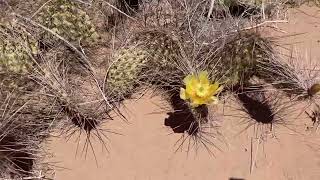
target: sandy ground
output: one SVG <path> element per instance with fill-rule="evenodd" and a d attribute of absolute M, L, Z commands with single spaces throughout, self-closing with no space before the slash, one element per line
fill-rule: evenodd
<path fill-rule="evenodd" d="M 215 157 L 202 147 L 197 151 L 191 149 L 188 153 L 184 151 L 174 152 L 177 148 L 176 142 L 182 135 L 172 133 L 172 129 L 164 125 L 164 120 L 167 116 L 159 107 L 162 101 L 157 97 L 146 96 L 136 102 L 128 102 L 126 111 L 128 122 L 117 119 L 105 124 L 101 129 L 109 129 L 122 135 L 111 134 L 104 131 L 110 140 L 106 142 L 109 152 L 105 150 L 99 141 L 92 139 L 92 143 L 94 147 L 94 154 L 89 146 L 87 154 L 81 154 L 85 138 L 81 137 L 79 148 L 77 153 L 77 136 L 67 141 L 63 138 L 52 138 L 49 147 L 55 156 L 51 161 L 57 162 L 54 164 L 67 169 L 58 168 L 54 179 L 63 180 L 86 180 L 90 179 L 101 180 L 172 180 L 176 179 L 191 180 L 226 180 L 232 178 L 239 178 L 257 180 L 266 180 L 270 179 L 279 180 L 320 180 L 320 133 L 306 131 L 306 127 L 312 124 L 310 119 L 301 117 L 288 121 L 288 127 L 280 126 L 274 126 L 275 133 L 266 139 L 256 138 L 253 125 L 246 132 L 240 133 L 246 125 L 239 125 L 242 119 L 230 116 L 216 118 L 222 120 L 220 131 L 222 135 L 214 141 L 221 150 L 211 147 Z M 284 31 L 279 34 L 306 33 L 298 36 L 286 38 L 282 41 L 289 44 L 296 43 L 295 47 L 306 56 L 317 61 L 320 56 L 320 13 L 318 9 L 304 6 L 298 10 L 290 11 L 290 24 L 280 25 Z M 236 114 L 234 106 L 225 109 L 226 114 L 232 115 Z M 303 108 L 295 108 L 295 114 Z M 298 134 L 295 130 L 303 133 Z"/>

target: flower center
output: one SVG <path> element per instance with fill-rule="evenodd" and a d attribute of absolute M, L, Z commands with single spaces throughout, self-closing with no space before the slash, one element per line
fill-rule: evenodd
<path fill-rule="evenodd" d="M 205 87 L 201 85 L 197 88 L 196 94 L 197 96 L 202 97 L 206 96 L 207 92 Z"/>

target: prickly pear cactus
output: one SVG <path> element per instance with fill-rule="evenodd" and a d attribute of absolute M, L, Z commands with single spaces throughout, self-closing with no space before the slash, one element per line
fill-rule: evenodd
<path fill-rule="evenodd" d="M 38 19 L 40 23 L 49 28 L 56 33 L 60 35 L 70 41 L 77 41 L 81 40 L 89 43 L 97 40 L 99 36 L 87 13 L 80 8 L 77 4 L 69 0 L 55 0 L 53 3 L 45 7 L 40 13 Z"/>
<path fill-rule="evenodd" d="M 114 56 L 114 60 L 108 70 L 107 84 L 111 93 L 111 97 L 125 97 L 131 94 L 134 90 L 134 89 L 140 85 L 142 80 L 146 83 L 151 83 L 151 81 L 156 84 L 163 83 L 164 79 L 163 78 L 167 79 L 163 74 L 169 73 L 177 66 L 173 66 L 178 55 L 176 51 L 178 48 L 171 38 L 167 34 L 156 31 L 149 31 L 137 34 L 132 40 L 133 46 L 128 47 L 120 49 Z"/>
<path fill-rule="evenodd" d="M 23 28 L 13 24 L 7 23 L 4 24 L 0 24 L 0 71 L 3 72 L 26 73 L 32 65 L 32 61 L 30 55 L 38 53 L 38 47 L 36 41 L 32 39 L 31 35 L 26 32 Z"/>
<path fill-rule="evenodd" d="M 119 50 L 114 56 L 114 60 L 108 70 L 107 82 L 108 86 L 108 90 L 111 94 L 111 96 L 121 97 L 125 97 L 131 94 L 134 90 L 134 89 L 139 83 L 140 78 L 142 77 L 141 72 L 146 66 L 148 58 L 148 52 L 142 49 L 131 47 L 123 49 Z"/>
<path fill-rule="evenodd" d="M 138 44 L 138 46 L 146 50 L 152 57 L 152 59 L 148 62 L 152 64 L 151 66 L 155 68 L 160 68 L 163 70 L 165 70 L 171 67 L 172 68 L 176 62 L 179 55 L 179 48 L 177 44 L 174 39 L 170 36 L 170 34 L 156 30 L 151 30 L 139 33 L 138 33 L 137 37 L 133 40 Z"/>
<path fill-rule="evenodd" d="M 264 42 L 261 38 L 256 35 L 245 34 L 240 36 L 232 41 L 227 43 L 225 46 L 209 65 L 211 69 L 215 69 L 215 68 L 219 70 L 219 76 L 226 85 L 227 86 L 231 87 L 237 84 L 245 84 L 255 73 L 255 67 L 257 64 L 257 60 L 261 57 L 266 55 L 265 50 L 266 50 L 263 46 Z"/>

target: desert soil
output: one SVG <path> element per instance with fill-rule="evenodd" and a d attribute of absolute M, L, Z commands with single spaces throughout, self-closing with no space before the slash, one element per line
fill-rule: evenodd
<path fill-rule="evenodd" d="M 135 102 L 127 102 L 125 112 L 128 118 L 127 122 L 119 118 L 105 123 L 101 129 L 105 129 L 104 133 L 110 139 L 106 142 L 109 152 L 105 150 L 96 137 L 92 139 L 94 153 L 89 145 L 87 153 L 82 151 L 86 139 L 82 135 L 78 146 L 77 134 L 67 141 L 63 138 L 52 138 L 49 144 L 50 151 L 55 155 L 49 161 L 62 168 L 56 168 L 55 179 L 60 180 L 174 180 L 182 179 L 187 180 L 226 180 L 230 178 L 242 178 L 248 180 L 320 180 L 320 133 L 305 130 L 313 123 L 302 113 L 300 117 L 295 119 L 297 112 L 303 112 L 303 106 L 295 108 L 285 116 L 288 121 L 287 127 L 279 125 L 274 127 L 274 133 L 264 140 L 256 135 L 262 131 L 254 132 L 254 125 L 246 131 L 240 132 L 247 126 L 240 123 L 247 120 L 232 116 L 238 113 L 233 106 L 224 108 L 224 113 L 231 116 L 219 117 L 216 118 L 221 121 L 220 136 L 213 141 L 219 148 L 211 147 L 213 156 L 202 146 L 197 151 L 192 147 L 188 154 L 186 151 L 187 141 L 182 151 L 174 151 L 179 147 L 175 144 L 182 134 L 173 133 L 172 129 L 164 125 L 164 120 L 167 116 L 159 106 L 163 103 L 160 98 L 147 95 Z M 277 25 L 283 29 L 276 34 L 285 35 L 304 33 L 299 35 L 281 39 L 281 44 L 289 48 L 294 48 L 305 58 L 320 61 L 320 12 L 318 8 L 304 6 L 298 9 L 289 11 L 289 23 Z M 107 129 L 113 131 L 122 135 L 108 133 Z"/>

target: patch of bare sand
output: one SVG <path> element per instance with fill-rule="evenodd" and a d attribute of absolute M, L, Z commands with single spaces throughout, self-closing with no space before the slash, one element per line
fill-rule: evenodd
<path fill-rule="evenodd" d="M 164 125 L 164 119 L 168 116 L 164 113 L 154 113 L 161 111 L 157 105 L 161 104 L 159 98 L 151 98 L 147 96 L 138 101 L 127 103 L 128 123 L 118 119 L 106 123 L 103 127 L 124 135 L 105 134 L 109 136 L 110 141 L 106 142 L 110 152 L 106 152 L 99 141 L 92 141 L 95 150 L 96 162 L 93 153 L 89 147 L 87 155 L 80 154 L 83 146 L 84 139 L 83 136 L 76 156 L 77 143 L 76 136 L 67 142 L 62 138 L 53 138 L 49 146 L 55 156 L 52 161 L 60 161 L 56 165 L 70 169 L 57 170 L 55 179 L 64 180 L 86 180 L 90 179 L 105 180 L 171 180 L 175 179 L 194 180 L 210 180 L 214 179 L 223 180 L 232 177 L 256 180 L 266 180 L 270 179 L 281 180 L 320 180 L 320 157 L 318 153 L 320 149 L 320 133 L 310 134 L 305 131 L 306 126 L 311 124 L 310 119 L 305 118 L 293 119 L 293 124 L 290 128 L 296 129 L 304 135 L 298 134 L 282 126 L 276 126 L 275 131 L 276 137 L 269 138 L 263 143 L 253 139 L 253 126 L 243 133 L 238 134 L 245 126 L 239 126 L 239 118 L 225 117 L 221 130 L 227 145 L 220 144 L 222 151 L 214 150 L 216 156 L 212 157 L 202 148 L 196 154 L 193 150 L 188 154 L 184 152 L 173 153 L 176 148 L 175 143 L 181 136 L 181 134 L 171 134 L 172 130 Z M 320 19 L 305 14 L 320 17 L 319 9 L 304 6 L 298 10 L 290 11 L 290 24 L 280 25 L 288 33 L 306 33 L 306 34 L 284 39 L 289 44 L 300 42 L 296 47 L 307 54 L 313 59 L 320 58 Z M 235 113 L 227 109 L 227 113 L 233 114 Z"/>

